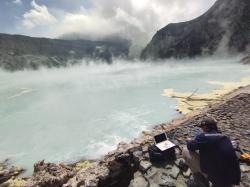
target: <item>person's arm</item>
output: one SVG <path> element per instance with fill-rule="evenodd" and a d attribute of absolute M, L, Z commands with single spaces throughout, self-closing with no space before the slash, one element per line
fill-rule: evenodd
<path fill-rule="evenodd" d="M 194 140 L 187 141 L 187 146 L 188 150 L 193 151 L 199 150 L 200 148 L 204 147 L 207 143 L 206 136 L 205 138 L 204 134 L 199 134 L 201 135 L 196 136 Z"/>

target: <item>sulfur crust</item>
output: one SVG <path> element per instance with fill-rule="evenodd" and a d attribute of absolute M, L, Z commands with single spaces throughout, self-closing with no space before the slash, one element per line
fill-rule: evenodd
<path fill-rule="evenodd" d="M 187 92 L 188 93 L 185 93 L 175 92 L 174 89 L 165 89 L 162 95 L 168 97 L 176 98 L 178 102 L 177 108 L 176 109 L 182 113 L 185 114 L 201 109 L 205 107 L 212 102 L 220 101 L 222 97 L 223 96 L 241 87 L 247 86 L 250 85 L 250 77 L 247 77 L 242 79 L 238 82 L 226 82 L 212 81 L 208 81 L 209 84 L 218 85 L 222 86 L 221 87 L 221 88 L 213 90 L 212 92 L 208 93 L 204 93 L 200 94 Z"/>

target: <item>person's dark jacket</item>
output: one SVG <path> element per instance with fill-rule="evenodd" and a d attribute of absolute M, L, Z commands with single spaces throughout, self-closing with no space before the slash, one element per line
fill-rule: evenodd
<path fill-rule="evenodd" d="M 187 147 L 190 151 L 194 151 L 199 150 L 200 158 L 200 164 L 202 172 L 207 174 L 210 181 L 216 186 L 221 186 L 221 187 L 233 184 L 239 184 L 241 175 L 240 171 L 239 162 L 233 147 L 229 138 L 215 131 L 207 134 L 203 133 L 195 137 L 195 139 L 187 143 Z"/>

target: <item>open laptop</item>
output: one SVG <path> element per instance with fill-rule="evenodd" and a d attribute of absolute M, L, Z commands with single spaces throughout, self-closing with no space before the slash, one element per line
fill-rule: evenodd
<path fill-rule="evenodd" d="M 155 145 L 162 151 L 164 151 L 171 148 L 175 147 L 176 145 L 171 142 L 168 140 L 167 141 L 167 137 L 166 133 L 164 133 L 154 136 Z"/>

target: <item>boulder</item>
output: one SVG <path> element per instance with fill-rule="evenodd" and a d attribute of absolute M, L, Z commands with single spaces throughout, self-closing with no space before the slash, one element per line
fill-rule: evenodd
<path fill-rule="evenodd" d="M 35 186 L 44 187 L 60 187 L 65 183 L 71 178 L 75 175 L 74 169 L 72 167 L 66 166 L 62 164 L 56 165 L 58 164 L 50 163 L 46 163 L 43 161 L 38 161 L 34 166 L 34 173 L 32 177 L 27 181 L 26 187 L 31 187 Z"/>
<path fill-rule="evenodd" d="M 167 170 L 165 174 L 173 178 L 173 179 L 177 179 L 178 176 L 180 172 L 180 169 L 176 166 L 174 165 L 171 169 Z"/>
<path fill-rule="evenodd" d="M 172 178 L 168 176 L 165 176 L 163 175 L 160 180 L 159 182 L 159 186 L 168 187 L 176 187 L 175 183 L 177 182 Z"/>
<path fill-rule="evenodd" d="M 26 180 L 22 179 L 23 178 L 18 178 L 12 177 L 12 178 L 5 182 L 1 184 L 0 183 L 0 187 L 22 187 L 26 186 Z"/>
<path fill-rule="evenodd" d="M 8 160 L 7 160 L 3 162 L 0 162 L 0 184 L 5 182 L 12 178 L 17 176 L 23 172 L 25 170 L 19 167 L 10 166 L 8 162 Z"/>
<path fill-rule="evenodd" d="M 190 169 L 188 167 L 188 170 L 184 172 L 183 171 L 183 176 L 187 178 L 190 178 L 191 174 L 192 174 Z"/>
<path fill-rule="evenodd" d="M 152 166 L 151 162 L 143 160 L 142 160 L 139 165 L 139 169 L 140 171 L 145 172 Z"/>
<path fill-rule="evenodd" d="M 137 151 L 133 152 L 133 158 L 134 162 L 138 164 L 143 158 L 143 154 L 142 151 Z"/>
<path fill-rule="evenodd" d="M 139 177 L 133 179 L 129 185 L 129 187 L 149 187 L 149 184 L 143 176 L 139 176 Z"/>
<path fill-rule="evenodd" d="M 186 183 L 186 179 L 181 175 L 179 175 L 176 181 L 176 187 L 188 187 Z"/>
<path fill-rule="evenodd" d="M 241 164 L 240 167 L 241 170 L 244 174 L 246 172 L 250 172 L 250 166 L 243 164 Z"/>

